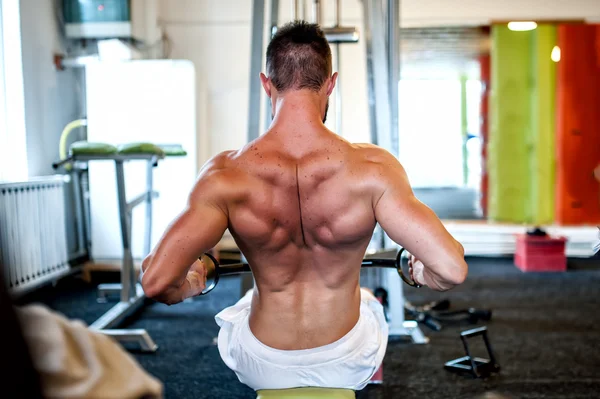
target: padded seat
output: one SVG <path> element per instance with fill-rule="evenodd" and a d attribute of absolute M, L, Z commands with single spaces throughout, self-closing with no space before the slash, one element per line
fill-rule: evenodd
<path fill-rule="evenodd" d="M 106 143 L 94 142 L 82 141 L 78 141 L 73 143 L 70 147 L 70 151 L 71 155 L 75 156 L 82 155 L 87 155 L 91 156 L 96 155 L 112 155 L 117 154 L 118 150 L 115 146 Z"/>
<path fill-rule="evenodd" d="M 157 145 L 164 151 L 165 155 L 166 156 L 170 157 L 177 156 L 185 156 L 188 154 L 185 150 L 181 145 L 177 144 L 167 144 L 169 145 L 162 144 Z"/>
<path fill-rule="evenodd" d="M 123 144 L 118 146 L 118 153 L 122 155 L 135 154 L 145 154 L 161 156 L 161 157 L 165 156 L 165 151 L 161 148 L 153 143 L 141 142 L 136 142 L 132 143 Z"/>
<path fill-rule="evenodd" d="M 345 389 L 319 388 L 293 388 L 295 389 L 273 390 L 261 390 L 257 391 L 257 399 L 333 399 L 355 399 L 355 395 L 354 391 Z"/>

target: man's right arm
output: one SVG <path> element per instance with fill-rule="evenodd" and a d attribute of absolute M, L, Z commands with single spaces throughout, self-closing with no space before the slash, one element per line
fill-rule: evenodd
<path fill-rule="evenodd" d="M 390 154 L 382 150 L 381 161 L 379 166 L 378 191 L 377 195 L 374 199 L 374 208 L 377 221 L 390 238 L 405 249 L 424 264 L 423 282 L 433 290 L 444 291 L 462 283 L 467 275 L 468 268 L 464 258 L 464 250 L 461 244 L 453 238 L 433 211 L 415 197 L 407 176 L 401 164 Z"/>

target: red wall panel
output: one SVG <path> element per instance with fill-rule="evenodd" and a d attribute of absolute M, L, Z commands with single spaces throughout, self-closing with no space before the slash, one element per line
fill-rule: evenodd
<path fill-rule="evenodd" d="M 594 177 L 593 171 L 600 161 L 600 53 L 599 48 L 600 30 L 598 25 L 566 24 L 558 27 L 558 41 L 562 55 L 557 67 L 557 118 L 556 213 L 556 223 L 567 225 L 600 224 L 600 186 Z"/>

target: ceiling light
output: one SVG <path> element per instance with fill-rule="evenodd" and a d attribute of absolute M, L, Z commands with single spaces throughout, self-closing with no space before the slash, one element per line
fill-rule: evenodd
<path fill-rule="evenodd" d="M 508 23 L 508 28 L 513 31 L 528 31 L 536 29 L 537 25 L 537 23 L 533 21 L 513 21 Z"/>
<path fill-rule="evenodd" d="M 551 57 L 552 61 L 557 62 L 559 62 L 561 59 L 561 50 L 559 46 L 554 46 L 554 47 L 551 53 Z"/>

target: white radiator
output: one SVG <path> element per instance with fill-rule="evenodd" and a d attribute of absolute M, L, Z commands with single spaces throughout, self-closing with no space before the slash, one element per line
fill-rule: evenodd
<path fill-rule="evenodd" d="M 69 271 L 67 243 L 66 238 L 64 191 L 65 179 L 60 176 L 48 176 L 15 183 L 0 183 L 0 264 L 10 292 L 14 294 L 21 294 L 64 275 Z"/>

